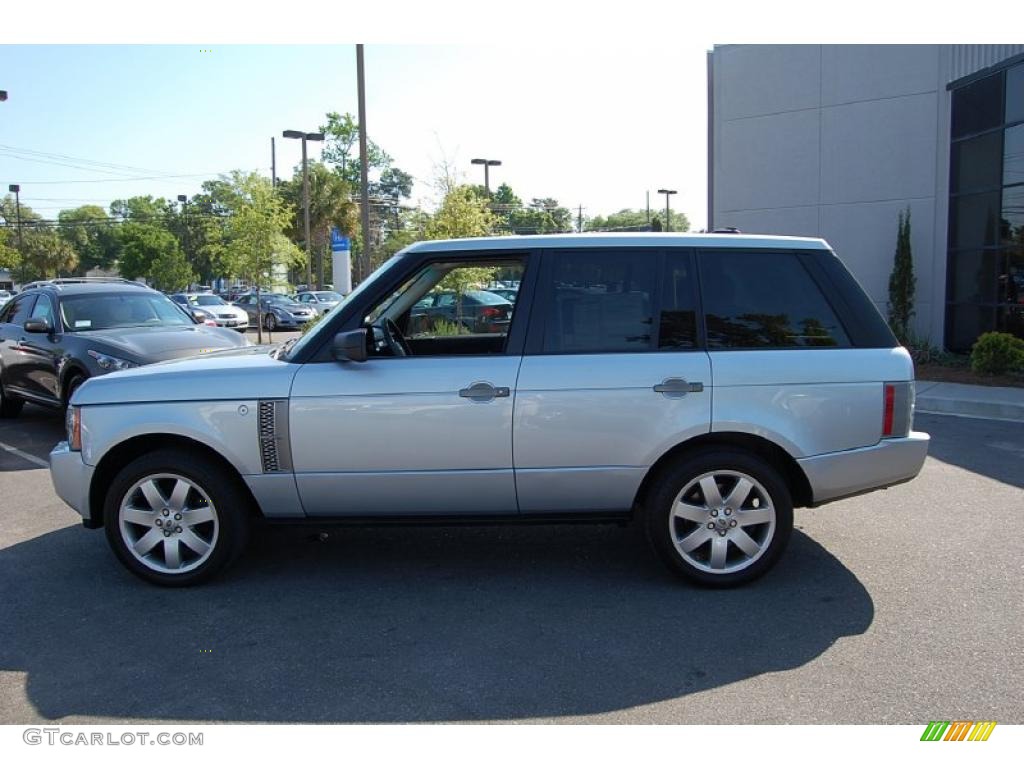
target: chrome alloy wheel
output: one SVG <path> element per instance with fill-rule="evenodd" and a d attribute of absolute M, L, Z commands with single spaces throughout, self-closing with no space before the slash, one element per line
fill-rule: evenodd
<path fill-rule="evenodd" d="M 772 500 L 763 485 L 749 475 L 733 470 L 717 470 L 702 475 L 688 483 L 674 501 L 669 522 L 671 539 L 677 551 L 687 563 L 704 572 L 719 574 L 733 573 L 748 568 L 768 550 L 776 530 L 776 514 Z"/>
<path fill-rule="evenodd" d="M 178 574 L 187 573 L 197 568 L 209 558 L 217 542 L 219 531 L 217 511 L 205 491 L 191 480 L 175 474 L 155 474 L 141 478 L 122 498 L 119 510 L 119 529 L 125 547 L 140 562 L 148 568 L 163 574 Z"/>

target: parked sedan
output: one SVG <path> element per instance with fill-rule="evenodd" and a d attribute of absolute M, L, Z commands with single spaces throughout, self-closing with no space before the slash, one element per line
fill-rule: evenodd
<path fill-rule="evenodd" d="M 193 311 L 197 308 L 201 310 L 213 320 L 217 326 L 230 328 L 243 332 L 249 327 L 249 317 L 247 312 L 242 308 L 229 303 L 219 296 L 211 293 L 203 293 L 199 294 L 175 294 L 171 296 L 172 300 Z"/>
<path fill-rule="evenodd" d="M 316 310 L 319 316 L 327 313 L 341 302 L 343 298 L 340 294 L 334 291 L 325 291 L 305 291 L 298 293 L 296 299 L 298 303 L 305 304 Z"/>
<path fill-rule="evenodd" d="M 90 377 L 166 360 L 248 345 L 247 339 L 232 331 L 199 324 L 182 308 L 154 289 L 125 281 L 57 280 L 35 284 L 13 298 L 0 312 L 0 417 L 17 416 L 25 401 L 58 408 L 66 405 L 72 393 Z"/>
<path fill-rule="evenodd" d="M 263 326 L 267 331 L 272 331 L 278 328 L 298 328 L 307 322 L 317 317 L 316 311 L 308 306 L 296 302 L 284 294 L 270 293 L 260 295 L 259 304 L 259 312 L 262 317 Z M 259 322 L 257 318 L 257 303 L 255 294 L 249 294 L 236 301 L 236 306 L 241 307 L 247 314 L 251 325 L 256 326 Z"/>
<path fill-rule="evenodd" d="M 471 290 L 460 294 L 450 291 L 430 293 L 414 306 L 410 313 L 409 327 L 410 333 L 428 333 L 434 330 L 440 322 L 457 324 L 470 333 L 491 333 L 500 332 L 507 327 L 511 319 L 513 304 L 503 297 L 489 291 Z"/>

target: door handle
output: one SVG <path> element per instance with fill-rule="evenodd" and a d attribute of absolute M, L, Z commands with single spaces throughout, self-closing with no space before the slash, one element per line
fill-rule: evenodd
<path fill-rule="evenodd" d="M 663 382 L 653 387 L 654 391 L 662 394 L 668 397 L 682 397 L 691 392 L 695 393 L 703 391 L 703 382 L 688 382 L 684 379 L 680 378 L 666 378 Z"/>
<path fill-rule="evenodd" d="M 460 389 L 458 393 L 460 397 L 467 398 L 479 402 L 486 402 L 499 397 L 510 397 L 510 389 L 507 387 L 495 387 L 488 382 L 475 382 L 467 388 Z"/>

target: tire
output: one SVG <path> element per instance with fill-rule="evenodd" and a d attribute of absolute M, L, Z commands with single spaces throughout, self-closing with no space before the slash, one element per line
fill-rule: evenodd
<path fill-rule="evenodd" d="M 168 587 L 186 587 L 206 582 L 227 566 L 243 551 L 248 536 L 248 522 L 244 488 L 214 462 L 178 449 L 163 449 L 146 454 L 130 463 L 116 475 L 107 493 L 104 508 L 104 524 L 108 542 L 121 563 L 131 572 L 150 583 Z M 188 524 L 190 514 L 197 522 Z"/>
<path fill-rule="evenodd" d="M 647 534 L 652 547 L 671 570 L 693 582 L 707 587 L 733 587 L 755 580 L 772 568 L 787 546 L 793 528 L 793 510 L 790 492 L 780 472 L 761 457 L 740 450 L 721 448 L 685 457 L 662 474 L 653 484 L 644 512 Z"/>
<path fill-rule="evenodd" d="M 63 399 L 64 407 L 67 408 L 74 393 L 86 380 L 86 376 L 76 372 L 69 379 L 64 388 Z"/>
<path fill-rule="evenodd" d="M 18 416 L 21 412 L 24 406 L 25 401 L 19 398 L 12 397 L 6 394 L 0 380 L 0 418 L 13 418 Z"/>
<path fill-rule="evenodd" d="M 276 317 L 272 313 L 264 315 L 264 326 L 266 330 L 271 332 L 275 330 L 277 326 Z"/>

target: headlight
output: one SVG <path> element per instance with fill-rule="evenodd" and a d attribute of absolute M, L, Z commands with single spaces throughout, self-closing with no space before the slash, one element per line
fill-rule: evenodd
<path fill-rule="evenodd" d="M 98 365 L 103 369 L 107 371 L 117 371 L 137 367 L 137 363 L 112 356 L 93 350 L 88 350 L 88 354 L 96 360 Z"/>
<path fill-rule="evenodd" d="M 68 406 L 66 413 L 65 421 L 67 440 L 68 444 L 71 450 L 76 451 L 81 451 L 81 407 Z"/>

